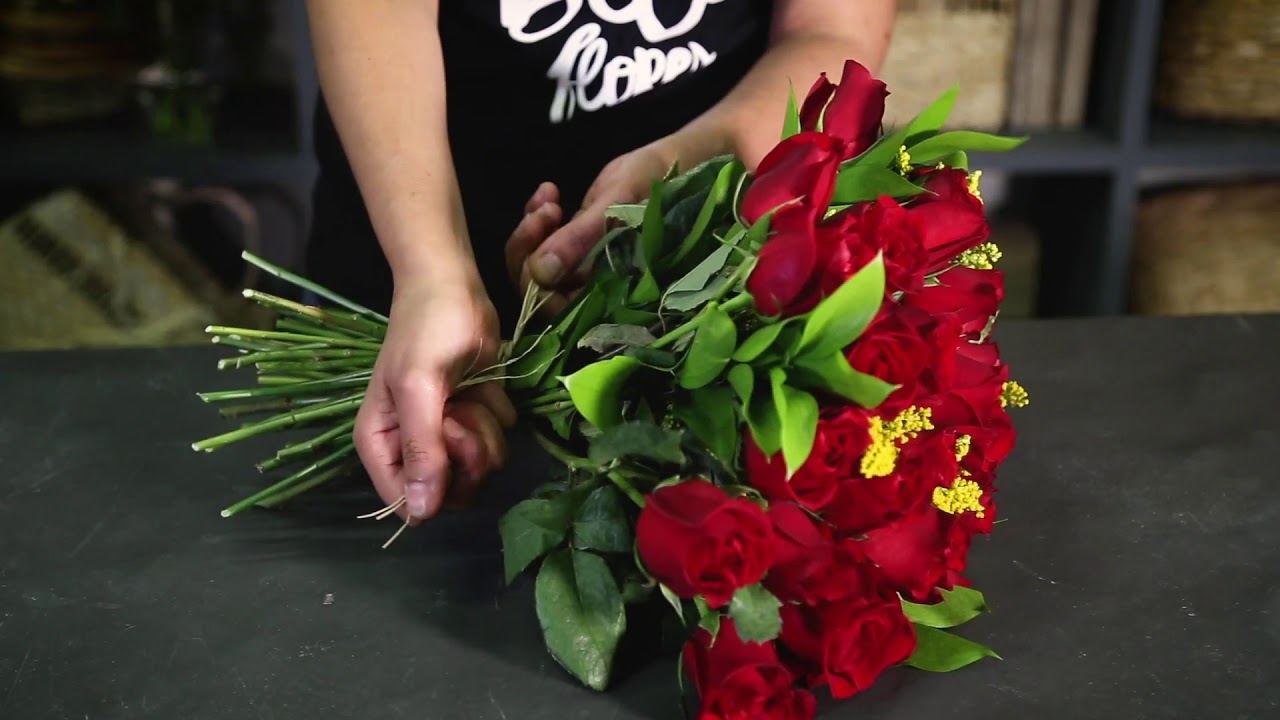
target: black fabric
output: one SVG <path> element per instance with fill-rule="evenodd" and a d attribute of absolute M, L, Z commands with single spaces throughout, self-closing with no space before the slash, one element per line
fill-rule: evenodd
<path fill-rule="evenodd" d="M 223 520 L 217 510 L 261 486 L 251 463 L 269 454 L 271 441 L 197 456 L 188 443 L 230 427 L 192 393 L 235 385 L 247 376 L 215 371 L 216 349 L 0 355 L 0 697 L 0 717 L 18 720 L 417 718 L 460 720 L 679 719 L 672 659 L 623 674 L 608 695 L 576 687 L 542 649 L 528 580 L 504 589 L 496 527 L 497 515 L 552 470 L 528 438 L 516 438 L 510 470 L 489 482 L 475 511 L 448 515 L 408 533 L 388 551 L 378 549 L 394 525 L 353 519 L 378 504 L 362 479 L 279 512 L 255 511 Z M 1006 323 L 997 331 L 1015 375 L 1030 391 L 1033 404 L 1017 412 L 1018 446 L 1000 473 L 1000 524 L 972 550 L 971 576 L 995 610 L 960 631 L 992 646 L 1005 658 L 948 675 L 891 670 L 871 692 L 820 716 L 835 719 L 1064 720 L 1170 718 L 1274 718 L 1280 703 L 1280 496 L 1278 483 L 1280 315 L 1271 317 Z"/>
<path fill-rule="evenodd" d="M 571 2 L 538 0 L 442 0 L 439 22 L 445 60 L 450 139 L 475 254 L 487 286 L 502 316 L 509 319 L 519 304 L 505 272 L 503 246 L 522 215 L 524 205 L 542 180 L 559 184 L 567 214 L 572 214 L 597 173 L 612 158 L 677 130 L 722 98 L 760 56 L 766 43 L 771 0 L 575 0 Z M 390 302 L 391 278 L 323 100 L 316 115 L 316 150 L 321 169 L 315 188 L 308 271 L 316 280 L 382 309 Z M 610 96 L 632 95 L 611 105 Z"/>

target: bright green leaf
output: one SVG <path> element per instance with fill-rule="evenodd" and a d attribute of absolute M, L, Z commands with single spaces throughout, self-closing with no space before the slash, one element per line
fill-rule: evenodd
<path fill-rule="evenodd" d="M 782 603 L 759 583 L 738 589 L 734 594 L 729 605 L 729 615 L 733 620 L 739 636 L 743 641 L 763 643 L 775 640 L 781 628 L 780 608 Z"/>
<path fill-rule="evenodd" d="M 780 368 L 769 371 L 774 401 L 780 421 L 780 441 L 787 472 L 788 479 L 803 465 L 811 451 L 815 439 L 819 413 L 817 401 L 812 394 L 794 388 L 786 384 L 786 372 Z"/>
<path fill-rule="evenodd" d="M 552 554 L 545 560 L 537 578 L 535 590 L 536 609 L 547 648 L 558 663 L 591 689 L 603 690 L 608 686 L 618 643 L 625 629 L 625 611 L 621 594 L 612 573 L 603 559 L 594 554 L 565 549 Z"/>
<path fill-rule="evenodd" d="M 668 292 L 664 298 L 662 305 L 667 309 L 679 312 L 686 312 L 691 311 L 718 297 L 722 296 L 725 286 L 730 282 L 731 272 L 726 269 L 711 279 L 703 289 L 695 291 L 679 292 Z"/>
<path fill-rule="evenodd" d="M 622 421 L 621 412 L 624 386 L 628 380 L 642 365 L 638 360 L 625 356 L 618 356 L 587 365 L 570 375 L 560 379 L 569 392 L 574 405 L 587 421 L 602 429 L 612 428 Z"/>
<path fill-rule="evenodd" d="M 747 408 L 746 416 L 749 428 L 756 443 L 766 455 L 771 456 L 781 449 L 782 419 L 779 414 L 784 410 L 778 406 L 777 396 L 767 391 L 755 392 Z"/>
<path fill-rule="evenodd" d="M 797 134 L 801 131 L 801 123 L 799 113 L 799 108 L 794 88 L 792 85 L 790 88 L 783 129 L 781 139 L 785 140 L 790 137 Z"/>
<path fill-rule="evenodd" d="M 938 158 L 937 161 L 948 167 L 958 169 L 968 170 L 969 166 L 969 161 L 967 153 L 963 151 L 957 151 Z"/>
<path fill-rule="evenodd" d="M 537 388 L 560 350 L 559 338 L 550 332 L 540 335 L 526 335 L 514 346 L 511 356 L 514 360 L 506 369 L 504 374 L 508 375 L 507 387 L 515 390 Z"/>
<path fill-rule="evenodd" d="M 710 635 L 712 644 L 718 635 L 721 622 L 721 616 L 718 610 L 710 608 L 702 596 L 697 596 L 694 600 L 699 616 L 699 627 L 706 630 Z"/>
<path fill-rule="evenodd" d="M 924 193 L 924 189 L 914 184 L 896 172 L 882 167 L 855 165 L 843 169 L 839 172 L 833 197 L 833 203 L 848 204 L 873 200 L 881 196 L 888 196 L 894 198 L 905 198 Z"/>
<path fill-rule="evenodd" d="M 726 376 L 730 385 L 734 390 L 744 407 L 748 407 L 751 401 L 754 383 L 754 371 L 749 365 L 734 365 Z"/>
<path fill-rule="evenodd" d="M 618 220 L 627 227 L 634 228 L 638 228 L 643 224 L 647 203 L 637 203 L 635 204 L 620 204 L 609 206 L 605 211 L 605 218 Z"/>
<path fill-rule="evenodd" d="M 680 200 L 700 193 L 711 186 L 724 166 L 737 160 L 733 155 L 726 154 L 711 158 L 699 164 L 686 173 L 668 177 L 665 186 L 665 201 L 676 202 Z"/>
<path fill-rule="evenodd" d="M 654 337 L 646 327 L 634 325 L 608 324 L 602 324 L 594 327 L 585 334 L 577 343 L 578 348 L 589 348 L 597 352 L 602 353 L 620 346 L 647 345 L 655 341 Z"/>
<path fill-rule="evenodd" d="M 630 297 L 630 303 L 638 305 L 644 305 L 655 301 L 659 299 L 661 291 L 653 274 L 650 270 L 645 270 L 639 282 Z"/>
<path fill-rule="evenodd" d="M 1005 137 L 970 131 L 954 131 L 939 134 L 908 148 L 913 163 L 928 164 L 950 154 L 957 152 L 990 152 L 1011 150 L 1026 142 L 1026 137 Z"/>
<path fill-rule="evenodd" d="M 930 672 L 949 672 L 962 668 L 986 657 L 1001 659 L 993 650 L 987 647 L 939 629 L 917 624 L 915 628 L 917 637 L 917 647 L 911 656 L 905 661 L 906 665 Z"/>
<path fill-rule="evenodd" d="M 723 385 L 714 385 L 694 391 L 675 405 L 674 414 L 711 453 L 728 467 L 735 467 L 740 439 L 737 416 L 733 400 L 734 392 L 730 387 Z"/>
<path fill-rule="evenodd" d="M 936 100 L 913 118 L 906 127 L 906 137 L 902 143 L 909 148 L 929 137 L 935 135 L 943 128 L 958 97 L 959 91 L 958 86 L 953 85 Z"/>
<path fill-rule="evenodd" d="M 869 263 L 848 279 L 833 293 L 818 304 L 807 318 L 798 350 L 798 355 L 821 358 L 846 347 L 860 336 L 877 314 L 884 299 L 885 287 L 885 272 L 882 254 L 878 253 Z"/>
<path fill-rule="evenodd" d="M 761 327 L 751 334 L 735 351 L 732 358 L 735 362 L 750 363 L 771 347 L 786 324 L 786 320 Z"/>
<path fill-rule="evenodd" d="M 505 580 L 509 583 L 535 560 L 564 541 L 573 512 L 570 495 L 563 493 L 552 498 L 525 500 L 514 506 L 503 515 L 499 522 L 499 531 L 503 547 Z"/>
<path fill-rule="evenodd" d="M 590 442 L 587 457 L 594 463 L 603 466 L 617 458 L 628 457 L 644 458 L 662 463 L 680 464 L 684 462 L 684 454 L 681 448 L 681 436 L 678 431 L 664 429 L 651 422 L 633 421 L 612 426 Z"/>
<path fill-rule="evenodd" d="M 694 389 L 704 386 L 716 379 L 728 363 L 737 343 L 737 329 L 735 324 L 727 313 L 712 305 L 702 312 L 704 316 L 694 335 L 692 343 L 678 372 L 678 383 L 686 389 Z"/>
<path fill-rule="evenodd" d="M 578 509 L 575 515 L 573 525 L 573 545 L 581 549 L 589 549 L 605 552 L 630 552 L 632 545 L 632 537 L 631 528 L 618 490 L 610 484 L 598 488 L 591 493 Z"/>
<path fill-rule="evenodd" d="M 806 387 L 816 387 L 841 396 L 865 408 L 871 409 L 879 406 L 899 386 L 888 383 L 874 376 L 857 371 L 851 367 L 843 351 L 838 350 L 822 357 L 808 356 L 798 358 L 791 375 L 791 380 L 800 380 Z"/>
<path fill-rule="evenodd" d="M 684 610 L 682 600 L 667 586 L 661 583 L 659 587 L 662 595 L 667 602 L 673 609 L 682 623 L 684 620 Z"/>
<path fill-rule="evenodd" d="M 920 604 L 902 600 L 903 613 L 914 623 L 934 628 L 948 628 L 958 626 L 988 611 L 985 599 L 981 592 L 957 585 L 953 591 L 940 590 L 943 600 L 935 604 Z"/>
<path fill-rule="evenodd" d="M 763 216 L 748 228 L 745 238 L 745 249 L 753 253 L 757 252 L 763 245 L 768 238 L 772 217 L 772 211 Z"/>

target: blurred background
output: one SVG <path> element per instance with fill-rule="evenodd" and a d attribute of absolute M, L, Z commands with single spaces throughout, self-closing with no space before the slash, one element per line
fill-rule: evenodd
<path fill-rule="evenodd" d="M 243 248 L 296 268 L 304 250 L 312 175 L 311 114 L 317 91 L 301 0 L 0 0 L 0 350 L 201 343 L 207 323 L 255 323 L 260 319 L 239 299 L 242 286 L 272 289 L 271 279 L 248 273 L 238 254 Z M 1280 311 L 1280 2 L 1271 0 L 898 0 L 899 14 L 883 76 L 892 91 L 886 123 L 900 123 L 954 83 L 962 89 L 951 127 L 1028 134 L 1032 141 L 1012 153 L 975 157 L 1007 276 L 1006 317 L 1032 317 Z"/>

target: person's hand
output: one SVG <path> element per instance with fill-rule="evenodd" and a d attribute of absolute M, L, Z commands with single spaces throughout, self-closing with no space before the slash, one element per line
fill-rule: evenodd
<path fill-rule="evenodd" d="M 606 231 L 605 211 L 610 205 L 639 202 L 649 195 L 653 181 L 664 176 L 670 168 L 670 160 L 654 143 L 618 157 L 604 167 L 585 195 L 578 213 L 563 226 L 558 188 L 552 183 L 543 183 L 532 196 L 525 209 L 526 214 L 509 240 L 506 250 L 507 267 L 512 280 L 522 292 L 531 279 L 545 288 L 558 290 L 561 296 L 548 303 L 548 309 L 555 311 L 565 303 L 564 295 L 583 279 L 579 272 L 581 264 Z"/>
<path fill-rule="evenodd" d="M 398 514 L 413 522 L 434 516 L 446 501 L 464 505 L 473 497 L 482 478 L 505 462 L 505 430 L 515 422 L 515 410 L 497 383 L 475 385 L 455 395 L 453 391 L 466 375 L 492 365 L 498 348 L 496 312 L 482 289 L 473 283 L 443 284 L 417 283 L 395 289 L 388 329 L 354 428 L 355 448 L 381 499 L 390 506 L 402 498 L 406 499 Z"/>

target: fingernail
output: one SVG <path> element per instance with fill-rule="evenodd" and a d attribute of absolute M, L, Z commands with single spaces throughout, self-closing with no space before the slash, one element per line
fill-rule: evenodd
<path fill-rule="evenodd" d="M 540 285 L 555 285 L 560 281 L 564 273 L 564 265 L 558 256 L 553 253 L 548 252 L 534 256 L 531 260 L 531 266 L 530 270 L 533 277 Z"/>
<path fill-rule="evenodd" d="M 456 442 L 465 439 L 465 432 L 462 426 L 456 421 L 451 418 L 445 418 L 443 425 L 443 431 L 447 438 Z"/>
<path fill-rule="evenodd" d="M 407 511 L 411 517 L 419 518 L 425 516 L 427 509 L 427 499 L 428 491 L 427 484 L 423 482 L 409 482 L 405 488 L 405 492 Z"/>

